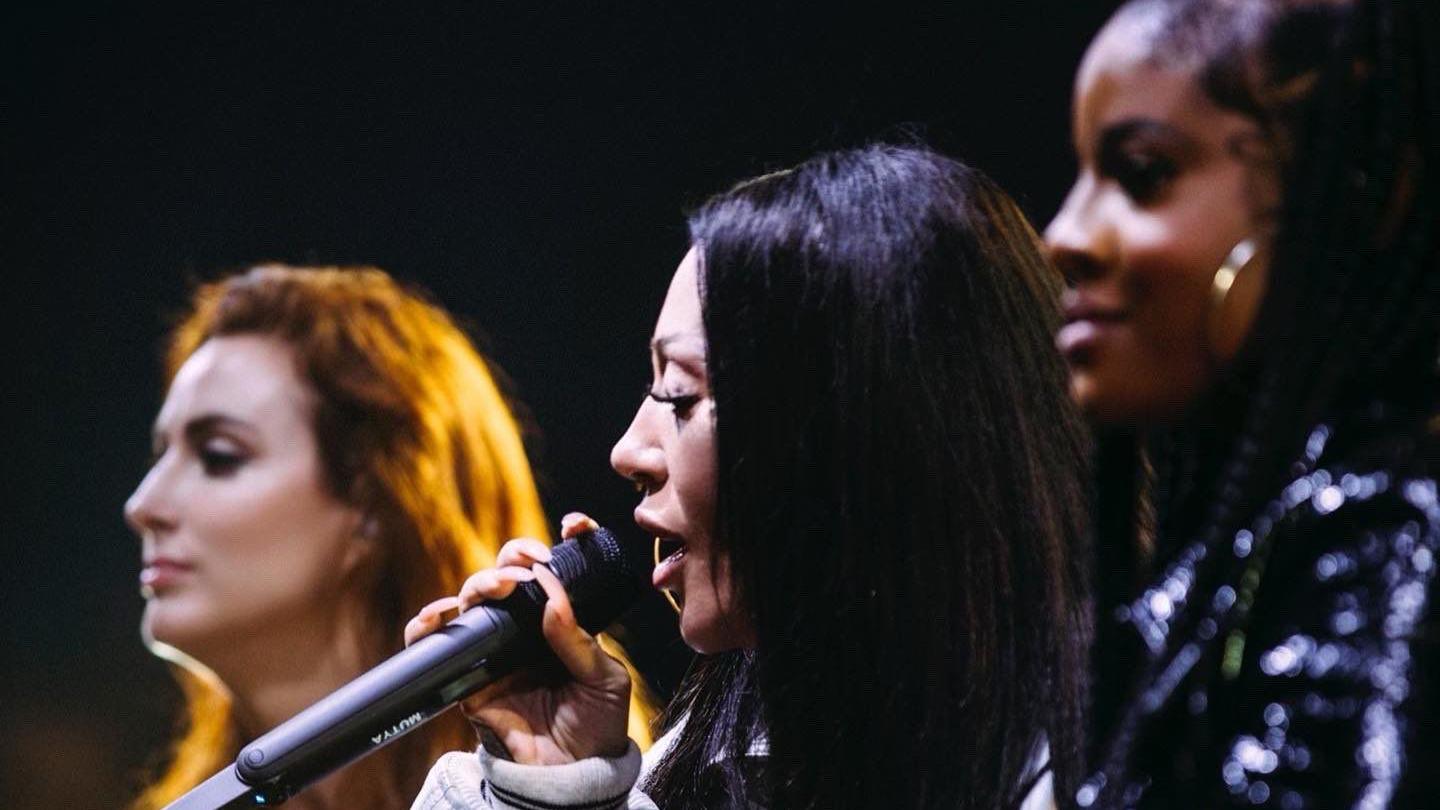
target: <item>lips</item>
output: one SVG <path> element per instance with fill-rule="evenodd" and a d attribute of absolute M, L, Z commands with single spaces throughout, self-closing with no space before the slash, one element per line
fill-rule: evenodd
<path fill-rule="evenodd" d="M 148 597 L 174 586 L 195 569 L 192 565 L 172 558 L 157 557 L 144 562 L 138 579 L 142 593 Z"/>
<path fill-rule="evenodd" d="M 1092 347 L 1109 331 L 1123 324 L 1129 315 L 1127 309 L 1118 303 L 1109 301 L 1098 295 L 1084 293 L 1073 289 L 1066 292 L 1063 299 L 1065 323 L 1056 336 L 1056 347 L 1072 362 L 1083 361 Z"/>
<path fill-rule="evenodd" d="M 676 574 L 686 555 L 686 547 L 683 541 L 673 537 L 657 537 L 657 554 L 658 560 L 652 574 L 652 582 L 657 589 L 674 591 L 678 598 L 680 583 Z"/>
<path fill-rule="evenodd" d="M 675 608 L 679 610 L 683 604 L 682 577 L 678 574 L 686 555 L 686 543 L 680 536 L 661 521 L 656 511 L 647 507 L 643 503 L 634 510 L 633 516 L 637 526 L 656 539 L 656 565 L 652 572 L 652 585 L 667 595 Z"/>

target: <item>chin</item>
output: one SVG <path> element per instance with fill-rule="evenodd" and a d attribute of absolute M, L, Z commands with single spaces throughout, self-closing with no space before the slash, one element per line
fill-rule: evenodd
<path fill-rule="evenodd" d="M 711 655 L 726 651 L 723 647 L 717 645 L 706 628 L 693 629 L 687 626 L 682 619 L 680 630 L 681 637 L 687 646 L 697 653 L 704 655 Z"/>
<path fill-rule="evenodd" d="M 162 597 L 149 599 L 141 621 L 141 632 L 147 646 L 159 656 L 169 658 L 168 651 L 182 651 L 190 655 L 203 644 L 204 640 L 212 635 L 205 623 L 183 604 L 175 604 L 175 600 Z"/>
<path fill-rule="evenodd" d="M 1073 398 L 1084 414 L 1096 424 L 1113 427 L 1160 425 L 1171 423 L 1182 413 L 1192 392 L 1184 382 L 1146 371 L 1127 371 L 1104 374 L 1098 369 L 1072 370 L 1070 390 Z"/>
<path fill-rule="evenodd" d="M 1070 390 L 1072 397 L 1083 413 L 1093 421 L 1103 425 L 1123 425 L 1133 423 L 1137 415 L 1122 399 L 1114 396 L 1113 386 L 1107 386 L 1090 370 L 1072 370 Z"/>
<path fill-rule="evenodd" d="M 736 627 L 734 623 L 725 620 L 719 617 L 708 617 L 704 619 L 693 619 L 688 622 L 682 612 L 680 627 L 680 634 L 686 645 L 698 653 L 706 655 L 713 655 L 738 649 L 753 648 L 755 644 L 753 632 Z"/>

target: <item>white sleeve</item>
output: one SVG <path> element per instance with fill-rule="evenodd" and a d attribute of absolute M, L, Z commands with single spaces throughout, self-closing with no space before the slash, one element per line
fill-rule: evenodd
<path fill-rule="evenodd" d="M 1058 806 L 1054 791 L 1054 781 L 1047 741 L 1042 740 L 1025 770 L 1028 778 L 1034 778 L 1038 772 L 1039 777 L 1016 810 L 1055 810 Z"/>
<path fill-rule="evenodd" d="M 1029 792 L 1017 810 L 1054 810 L 1058 807 L 1054 793 L 1053 772 L 1047 770 Z"/>
<path fill-rule="evenodd" d="M 451 752 L 440 758 L 430 772 L 411 810 L 595 810 L 658 810 L 655 804 L 635 787 L 640 771 L 641 757 L 638 749 L 632 741 L 624 755 L 614 758 L 593 757 L 562 765 L 545 766 L 523 765 L 495 757 L 482 747 L 475 753 Z"/>

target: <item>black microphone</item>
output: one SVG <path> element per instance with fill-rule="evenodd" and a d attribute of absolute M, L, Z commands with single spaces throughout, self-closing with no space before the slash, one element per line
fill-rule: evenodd
<path fill-rule="evenodd" d="M 234 763 L 167 806 L 166 810 L 208 810 L 276 805 L 329 773 L 399 738 L 479 689 L 518 668 L 543 663 L 559 666 L 539 630 L 546 596 L 537 582 L 524 582 L 508 598 L 474 607 L 245 746 Z M 597 529 L 557 545 L 547 566 L 565 586 L 579 624 L 592 634 L 604 629 L 637 599 L 644 587 L 649 566 L 644 554 L 625 548 L 605 529 Z"/>

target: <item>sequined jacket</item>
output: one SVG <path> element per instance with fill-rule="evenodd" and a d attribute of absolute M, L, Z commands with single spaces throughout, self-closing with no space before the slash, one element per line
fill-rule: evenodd
<path fill-rule="evenodd" d="M 1439 445 L 1432 429 L 1382 429 L 1383 413 L 1314 430 L 1293 480 L 1236 535 L 1187 545 L 1129 608 L 1126 619 L 1140 637 L 1137 684 L 1120 716 L 1100 770 L 1082 785 L 1075 799 L 1080 807 L 1440 808 L 1440 629 L 1437 567 L 1440 563 Z"/>

